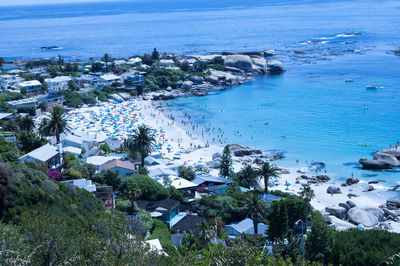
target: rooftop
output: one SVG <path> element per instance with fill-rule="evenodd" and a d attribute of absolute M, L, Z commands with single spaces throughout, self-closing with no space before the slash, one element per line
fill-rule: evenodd
<path fill-rule="evenodd" d="M 50 78 L 46 78 L 45 80 L 46 84 L 48 82 L 67 82 L 71 80 L 71 78 L 67 76 L 56 76 L 58 77 Z"/>
<path fill-rule="evenodd" d="M 100 168 L 101 170 L 106 169 L 111 169 L 117 167 L 129 170 L 135 171 L 135 165 L 142 164 L 139 162 L 135 162 L 133 163 L 129 161 L 125 161 L 116 159 L 116 160 L 109 161 L 101 166 Z"/>
<path fill-rule="evenodd" d="M 39 86 L 41 86 L 41 83 L 37 80 L 32 80 L 30 81 L 26 81 L 19 83 L 19 86 L 22 87 Z"/>
<path fill-rule="evenodd" d="M 112 74 L 106 74 L 99 77 L 102 79 L 108 81 L 116 80 L 120 79 L 120 76 L 119 76 Z"/>
<path fill-rule="evenodd" d="M 107 156 L 91 156 L 86 159 L 86 163 L 92 164 L 96 166 L 100 166 L 110 161 L 117 159 L 119 159 L 119 157 L 113 156 L 105 157 Z"/>
<path fill-rule="evenodd" d="M 196 225 L 201 222 L 205 221 L 207 220 L 203 217 L 198 215 L 187 215 L 172 227 L 175 229 L 185 231 L 191 231 L 196 228 Z"/>
<path fill-rule="evenodd" d="M 253 221 L 249 218 L 247 218 L 235 224 L 226 225 L 226 230 L 228 230 L 231 228 L 241 234 L 243 233 L 248 234 L 254 234 L 254 230 Z M 258 223 L 258 233 L 264 235 L 262 236 L 266 236 L 266 235 L 265 231 L 268 229 L 268 225 L 262 223 Z"/>
<path fill-rule="evenodd" d="M 52 158 L 58 154 L 57 147 L 50 144 L 46 144 L 46 145 L 40 147 L 28 153 L 21 157 L 20 156 L 20 160 L 24 161 L 24 160 L 29 158 L 29 157 L 40 161 L 45 162 Z"/>

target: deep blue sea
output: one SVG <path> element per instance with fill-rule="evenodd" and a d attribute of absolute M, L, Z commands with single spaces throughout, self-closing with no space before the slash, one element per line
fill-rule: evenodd
<path fill-rule="evenodd" d="M 268 150 L 275 149 L 285 151 L 287 158 L 280 163 L 289 166 L 302 165 L 316 161 L 326 162 L 328 172 L 340 180 L 353 175 L 366 180 L 384 179 L 389 186 L 400 181 L 400 173 L 362 171 L 356 163 L 360 157 L 372 157 L 371 153 L 395 143 L 400 137 L 400 57 L 393 55 L 392 51 L 400 48 L 400 1 L 342 1 L 336 0 L 310 1 L 208 0 L 133 0 L 122 2 L 12 7 L 0 7 L 0 56 L 8 58 L 36 58 L 55 57 L 59 54 L 65 57 L 86 59 L 108 53 L 114 57 L 121 57 L 151 52 L 155 46 L 161 51 L 172 52 L 179 54 L 203 54 L 225 51 L 240 51 L 274 49 L 278 52 L 278 59 L 283 61 L 287 70 L 282 76 L 256 78 L 251 82 L 208 96 L 177 99 L 169 102 L 171 110 L 190 112 L 196 122 L 222 128 L 229 143 L 240 143 Z M 50 51 L 40 50 L 40 46 L 59 46 L 63 49 Z M 366 84 L 377 84 L 381 87 L 376 90 L 366 90 Z M 367 147 L 356 145 L 359 143 L 369 143 Z M 353 78 L 353 83 L 344 81 Z M 241 135 L 233 134 L 238 129 Z"/>

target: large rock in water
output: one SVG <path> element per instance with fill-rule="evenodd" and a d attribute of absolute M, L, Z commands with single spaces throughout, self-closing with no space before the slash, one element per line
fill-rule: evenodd
<path fill-rule="evenodd" d="M 250 57 L 246 55 L 242 55 L 236 54 L 238 55 L 227 55 L 225 58 L 224 64 L 227 66 L 234 67 L 243 70 L 247 72 L 252 71 L 252 62 Z"/>
<path fill-rule="evenodd" d="M 393 155 L 382 152 L 378 152 L 374 153 L 373 159 L 376 160 L 385 162 L 389 164 L 393 167 L 397 167 L 400 166 L 400 164 L 397 158 L 394 156 Z"/>
<path fill-rule="evenodd" d="M 357 225 L 361 224 L 367 227 L 372 227 L 376 225 L 379 221 L 378 217 L 358 207 L 353 207 L 355 208 L 351 208 L 347 213 L 347 216 L 349 220 Z"/>
<path fill-rule="evenodd" d="M 395 146 L 388 148 L 382 151 L 383 152 L 387 154 L 390 154 L 394 156 L 398 159 L 400 159 L 400 145 L 395 145 Z"/>
<path fill-rule="evenodd" d="M 253 58 L 252 59 L 253 65 L 253 69 L 255 72 L 259 72 L 259 73 L 263 74 L 267 73 L 267 60 L 266 62 L 265 58 L 257 57 Z"/>
<path fill-rule="evenodd" d="M 338 218 L 343 219 L 347 216 L 346 215 L 347 210 L 345 208 L 338 206 L 328 206 L 330 207 L 326 207 L 325 210 L 326 212 L 337 217 Z"/>
<path fill-rule="evenodd" d="M 267 68 L 268 74 L 274 75 L 276 74 L 280 74 L 284 72 L 285 70 L 283 65 L 282 62 L 281 62 L 277 60 L 272 60 L 267 62 Z"/>
<path fill-rule="evenodd" d="M 392 167 L 389 163 L 382 161 L 375 160 L 371 160 L 366 158 L 361 158 L 359 161 L 362 166 L 363 169 L 374 170 L 378 170 L 391 169 Z"/>
<path fill-rule="evenodd" d="M 193 84 L 193 82 L 191 81 L 185 81 L 184 83 L 183 81 L 182 87 L 184 90 L 188 90 L 192 88 Z"/>
<path fill-rule="evenodd" d="M 347 230 L 352 228 L 356 228 L 356 226 L 355 225 L 348 222 L 340 219 L 334 216 L 329 216 L 328 219 L 328 223 L 329 221 L 332 225 L 331 226 L 337 230 L 341 231 L 342 230 Z"/>

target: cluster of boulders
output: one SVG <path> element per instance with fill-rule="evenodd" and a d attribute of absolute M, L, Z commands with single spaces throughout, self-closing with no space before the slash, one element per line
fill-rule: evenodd
<path fill-rule="evenodd" d="M 232 156 L 233 156 L 233 161 L 238 162 L 244 164 L 255 164 L 260 165 L 264 163 L 264 162 L 276 160 L 284 158 L 283 152 L 277 151 L 271 151 L 264 153 L 261 150 L 241 145 L 237 144 L 229 144 L 228 147 Z M 221 157 L 222 157 L 221 153 L 214 153 L 212 156 L 212 161 L 207 162 L 207 165 L 209 168 L 216 169 L 220 167 L 222 161 Z"/>
<path fill-rule="evenodd" d="M 332 224 L 333 227 L 339 230 L 353 228 L 357 226 L 368 227 L 375 227 L 380 228 L 391 229 L 390 223 L 387 222 L 391 220 L 394 221 L 398 221 L 398 216 L 400 213 L 400 211 L 393 211 L 389 209 L 389 207 L 382 206 L 381 208 L 375 207 L 367 207 L 363 208 L 359 207 L 353 202 L 349 200 L 344 203 L 340 203 L 337 205 L 330 206 L 325 208 L 326 215 L 325 219 Z M 400 208 L 400 198 L 398 202 Z"/>
<path fill-rule="evenodd" d="M 207 95 L 211 90 L 222 89 L 236 84 L 240 84 L 249 80 L 252 75 L 274 75 L 283 73 L 285 70 L 283 65 L 280 61 L 274 60 L 267 60 L 266 57 L 271 57 L 275 55 L 275 51 L 269 50 L 265 51 L 247 52 L 232 54 L 234 53 L 224 53 L 221 55 L 214 55 L 217 56 L 221 56 L 224 60 L 224 70 L 220 70 L 210 69 L 210 73 L 204 77 L 197 75 L 186 74 L 183 78 L 184 79 L 177 82 L 177 88 L 173 89 L 170 86 L 161 92 L 154 92 L 144 97 L 154 100 L 168 100 L 188 95 L 201 96 Z M 207 57 L 210 60 L 214 57 Z"/>
<path fill-rule="evenodd" d="M 321 175 L 311 176 L 312 177 L 303 174 L 303 175 L 300 176 L 296 178 L 296 183 L 298 184 L 302 183 L 299 181 L 304 180 L 307 182 L 302 184 L 304 185 L 302 186 L 314 184 L 324 183 L 330 180 L 329 176 L 325 175 Z"/>
<path fill-rule="evenodd" d="M 400 165 L 399 161 L 400 157 L 400 145 L 396 145 L 396 146 L 380 151 L 374 153 L 373 158 L 374 159 L 361 158 L 359 161 L 363 168 L 363 169 L 376 170 L 393 169 L 391 168 L 399 167 Z"/>

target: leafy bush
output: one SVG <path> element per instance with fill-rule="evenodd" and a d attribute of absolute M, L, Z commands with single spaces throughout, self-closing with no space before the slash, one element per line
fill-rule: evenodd
<path fill-rule="evenodd" d="M 171 236 L 169 231 L 167 225 L 162 222 L 161 220 L 155 219 L 153 221 L 153 226 L 152 233 L 148 239 L 150 240 L 153 239 L 159 239 L 160 242 L 165 252 L 171 256 L 176 255 L 178 254 L 177 250 L 175 246 L 171 240 Z"/>
<path fill-rule="evenodd" d="M 129 200 L 116 200 L 116 209 L 122 212 L 127 213 L 131 213 L 132 209 L 131 211 L 131 201 Z"/>
<path fill-rule="evenodd" d="M 388 261 L 389 257 L 399 253 L 400 239 L 400 235 L 396 233 L 393 233 L 382 230 L 371 230 L 361 231 L 357 229 L 351 229 L 347 231 L 336 231 L 334 239 L 335 239 L 332 251 L 332 258 L 330 262 L 335 264 L 350 265 L 363 265 L 367 266 L 371 265 L 386 265 L 382 262 Z M 398 265 L 399 261 L 398 257 L 392 265 Z"/>
<path fill-rule="evenodd" d="M 179 177 L 181 177 L 187 180 L 192 181 L 195 177 L 195 173 L 192 167 L 188 166 L 188 167 L 182 165 L 178 167 L 178 173 Z"/>
<path fill-rule="evenodd" d="M 167 189 L 163 187 L 160 183 L 147 176 L 143 175 L 133 175 L 126 177 L 127 178 L 122 181 L 121 189 L 120 189 L 124 194 L 126 191 L 128 182 L 129 183 L 136 184 L 140 189 L 142 194 L 141 199 L 153 201 L 156 200 L 160 200 L 164 199 L 168 197 L 168 193 Z"/>

